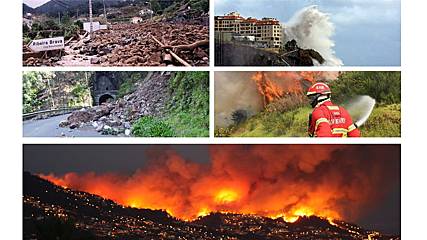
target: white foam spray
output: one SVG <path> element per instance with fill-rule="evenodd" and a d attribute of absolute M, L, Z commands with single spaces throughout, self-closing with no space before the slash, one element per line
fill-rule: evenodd
<path fill-rule="evenodd" d="M 320 11 L 316 5 L 312 5 L 303 9 L 296 13 L 284 27 L 285 43 L 293 39 L 297 41 L 298 46 L 304 49 L 313 49 L 320 53 L 325 60 L 324 66 L 339 66 L 343 65 L 342 60 L 338 58 L 335 54 L 334 48 L 335 44 L 332 38 L 335 32 L 334 24 L 330 20 L 329 15 Z"/>
<path fill-rule="evenodd" d="M 369 96 L 363 95 L 364 96 L 359 96 L 353 99 L 347 104 L 346 103 L 346 108 L 349 113 L 352 117 L 358 127 L 362 126 L 368 119 L 372 112 L 375 106 L 376 102 L 377 101 Z"/>

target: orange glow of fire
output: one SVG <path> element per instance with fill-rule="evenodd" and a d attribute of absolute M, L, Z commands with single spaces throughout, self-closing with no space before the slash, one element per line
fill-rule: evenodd
<path fill-rule="evenodd" d="M 283 97 L 288 94 L 304 94 L 307 89 L 303 85 L 303 81 L 310 85 L 318 81 L 325 79 L 326 72 L 314 71 L 302 71 L 300 72 L 257 72 L 252 76 L 252 80 L 256 83 L 258 91 L 263 98 L 264 105 L 267 105 L 272 102 Z"/>
<path fill-rule="evenodd" d="M 152 156 L 152 161 L 130 174 L 104 173 L 68 173 L 60 176 L 52 175 L 38 175 L 55 184 L 69 189 L 87 192 L 104 198 L 126 207 L 167 211 L 174 217 L 185 220 L 191 220 L 217 212 L 248 214 L 274 218 L 280 217 L 289 222 L 297 221 L 298 217 L 315 215 L 329 220 L 347 219 L 356 216 L 372 202 L 372 196 L 379 197 L 375 187 L 381 186 L 382 182 L 376 183 L 383 172 L 380 167 L 372 168 L 372 172 L 366 172 L 365 166 L 354 160 L 356 154 L 341 156 L 332 154 L 345 147 L 338 145 L 331 145 L 326 148 L 320 145 L 284 145 L 279 147 L 275 145 L 216 145 L 209 148 L 210 160 L 203 163 L 187 160 L 175 151 L 160 151 Z M 348 171 L 353 171 L 352 179 L 348 177 Z"/>
<path fill-rule="evenodd" d="M 301 207 L 297 209 L 290 214 L 283 216 L 284 220 L 288 222 L 295 222 L 299 217 L 306 216 L 310 216 L 314 215 L 314 211 L 312 211 L 312 209 L 305 207 Z"/>
<path fill-rule="evenodd" d="M 299 205 L 286 212 L 282 211 L 273 213 L 263 213 L 252 210 L 254 209 L 248 208 L 236 209 L 232 207 L 227 209 L 227 205 L 232 205 L 237 203 L 241 197 L 238 190 L 230 188 L 219 188 L 212 196 L 210 201 L 207 201 L 208 204 L 203 206 L 198 209 L 196 214 L 175 214 L 173 206 L 169 207 L 166 207 L 159 202 L 159 205 L 147 203 L 143 201 L 143 198 L 136 196 L 137 197 L 128 198 L 122 201 L 115 199 L 116 202 L 126 207 L 164 210 L 170 215 L 185 221 L 191 221 L 197 218 L 206 216 L 213 212 L 230 213 L 240 214 L 261 215 L 274 219 L 283 218 L 284 221 L 292 223 L 298 220 L 299 217 L 315 215 L 327 219 L 332 224 L 334 219 L 340 219 L 340 215 L 336 212 L 328 210 L 329 211 L 316 211 L 314 207 L 310 207 L 302 205 Z M 57 178 L 52 175 L 40 175 L 44 178 L 61 187 L 68 188 L 64 179 Z M 109 199 L 110 196 L 100 195 Z"/>
<path fill-rule="evenodd" d="M 283 218 L 283 220 L 287 222 L 292 223 L 296 222 L 300 217 L 304 217 L 315 216 L 321 217 L 328 220 L 332 225 L 336 225 L 333 221 L 340 218 L 339 214 L 335 212 L 328 211 L 318 212 L 309 207 L 303 206 L 301 206 L 287 213 L 282 213 L 274 215 L 270 215 L 269 217 L 273 219 L 282 218 Z"/>
<path fill-rule="evenodd" d="M 207 208 L 204 208 L 200 209 L 197 215 L 197 217 L 202 217 L 207 216 L 212 212 Z"/>
<path fill-rule="evenodd" d="M 220 191 L 219 191 L 217 195 L 215 197 L 215 202 L 222 204 L 227 204 L 236 201 L 238 198 L 239 197 L 237 192 L 234 191 L 229 189 L 224 189 Z"/>

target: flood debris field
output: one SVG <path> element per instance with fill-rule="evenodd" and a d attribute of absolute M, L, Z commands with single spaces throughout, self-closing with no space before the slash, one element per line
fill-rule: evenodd
<path fill-rule="evenodd" d="M 209 66 L 209 27 L 200 25 L 192 25 L 180 23 L 156 22 L 148 21 L 140 24 L 122 23 L 112 25 L 106 30 L 100 30 L 93 33 L 93 37 L 89 39 L 86 34 L 67 41 L 64 50 L 47 52 L 31 53 L 24 47 L 24 53 L 23 62 L 24 66 L 190 66 Z"/>

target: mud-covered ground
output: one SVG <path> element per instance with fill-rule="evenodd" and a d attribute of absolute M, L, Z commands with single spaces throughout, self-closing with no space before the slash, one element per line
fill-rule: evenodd
<path fill-rule="evenodd" d="M 57 51 L 53 52 L 34 54 L 24 53 L 23 62 L 24 66 L 166 66 L 170 65 L 181 66 L 183 65 L 173 57 L 171 57 L 168 51 L 171 50 L 179 57 L 190 65 L 195 66 L 209 66 L 209 27 L 201 25 L 193 25 L 181 23 L 155 22 L 148 22 L 136 24 L 125 23 L 111 25 L 109 29 L 96 31 L 91 39 L 87 38 L 83 38 L 70 41 L 62 52 Z M 196 47 L 182 48 L 182 46 L 187 46 L 201 41 L 205 41 L 205 43 Z M 167 47 L 162 47 L 153 39 L 153 35 L 159 41 Z"/>

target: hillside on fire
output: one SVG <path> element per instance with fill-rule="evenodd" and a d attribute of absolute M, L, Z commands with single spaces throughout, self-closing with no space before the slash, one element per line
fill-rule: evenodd
<path fill-rule="evenodd" d="M 73 239 L 235 239 L 251 240 L 340 239 L 358 240 L 367 239 L 400 240 L 400 145 L 169 145 L 24 145 L 23 199 L 23 225 L 24 239 L 57 239 L 65 235 Z"/>
<path fill-rule="evenodd" d="M 51 0 L 34 9 L 24 4 L 23 11 L 23 66 L 209 66 L 209 0 L 201 0 L 90 0 Z"/>
<path fill-rule="evenodd" d="M 55 137 L 62 136 L 66 137 L 85 136 L 123 136 L 146 137 L 205 137 L 209 135 L 209 74 L 205 72 L 25 72 L 23 77 L 24 131 L 24 136 L 40 137 L 45 136 Z"/>
<path fill-rule="evenodd" d="M 316 110 L 310 105 L 310 101 L 306 94 L 310 87 L 320 82 L 326 83 L 330 88 L 330 102 L 347 110 L 362 137 L 399 137 L 401 133 L 400 76 L 400 72 L 309 72 L 218 72 L 215 76 L 215 137 L 309 137 L 309 131 L 310 115 Z"/>

